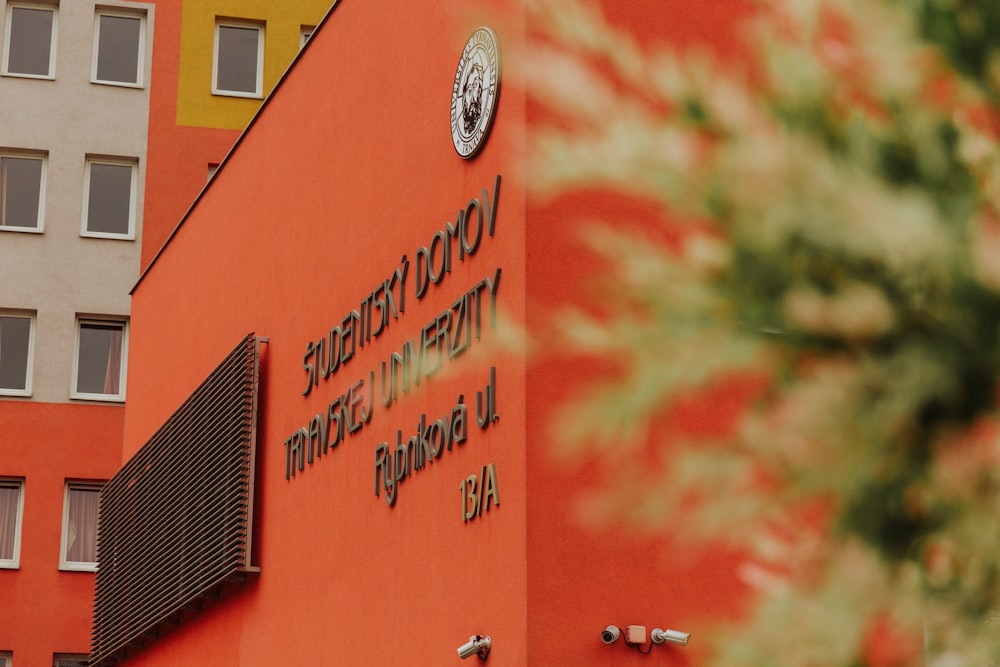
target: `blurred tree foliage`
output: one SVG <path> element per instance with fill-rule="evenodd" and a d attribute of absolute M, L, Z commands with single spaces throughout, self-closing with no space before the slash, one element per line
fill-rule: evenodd
<path fill-rule="evenodd" d="M 616 461 L 603 491 L 585 505 L 588 515 L 656 530 L 683 519 L 688 535 L 737 547 L 748 555 L 741 574 L 755 593 L 745 624 L 716 635 L 715 664 L 728 666 L 917 665 L 944 667 L 1000 665 L 1000 442 L 997 383 L 1000 362 L 1000 153 L 994 140 L 1000 93 L 1000 3 L 969 0 L 777 0 L 759 3 L 747 28 L 746 57 L 719 61 L 708 52 L 644 48 L 606 23 L 597 8 L 585 2 L 530 1 L 534 24 L 551 27 L 530 44 L 529 90 L 554 121 L 532 135 L 530 169 L 534 197 L 555 196 L 595 187 L 662 202 L 671 224 L 684 227 L 678 247 L 659 246 L 640 234 L 615 230 L 613 219 L 587 229 L 586 240 L 614 269 L 601 279 L 612 319 L 579 309 L 558 317 L 575 349 L 619 360 L 622 376 L 589 389 L 566 407 L 554 428 L 567 452 Z M 622 461 L 623 432 L 633 448 L 655 439 L 650 422 L 676 401 L 738 376 L 758 377 L 762 387 L 728 437 L 661 444 L 658 466 Z"/>

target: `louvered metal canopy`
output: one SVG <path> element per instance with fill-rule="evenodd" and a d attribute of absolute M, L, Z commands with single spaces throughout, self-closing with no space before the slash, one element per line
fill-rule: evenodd
<path fill-rule="evenodd" d="M 194 615 L 205 602 L 260 571 L 251 561 L 256 424 L 260 347 L 267 340 L 249 333 L 100 492 L 98 552 L 91 665 L 114 665 L 159 636 L 169 626 L 177 625 Z"/>

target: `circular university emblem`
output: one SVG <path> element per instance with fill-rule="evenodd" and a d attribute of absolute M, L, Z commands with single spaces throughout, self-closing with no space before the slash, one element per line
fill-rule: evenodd
<path fill-rule="evenodd" d="M 451 102 L 451 130 L 454 147 L 462 158 L 471 158 L 480 150 L 490 130 L 495 113 L 499 91 L 500 75 L 500 58 L 496 34 L 489 27 L 479 27 L 466 43 L 456 71 Z"/>

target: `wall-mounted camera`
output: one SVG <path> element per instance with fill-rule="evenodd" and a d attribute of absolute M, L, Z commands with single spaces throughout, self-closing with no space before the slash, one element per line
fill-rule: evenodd
<path fill-rule="evenodd" d="M 621 638 L 627 647 L 637 649 L 640 653 L 647 654 L 652 650 L 653 645 L 670 644 L 681 646 L 687 646 L 690 638 L 690 633 L 669 629 L 654 628 L 648 634 L 648 645 L 647 641 L 647 627 L 642 625 L 626 625 L 623 630 L 615 625 L 608 625 L 601 633 L 601 639 L 603 643 L 608 644 L 614 643 Z"/>
<path fill-rule="evenodd" d="M 665 630 L 658 628 L 654 628 L 651 632 L 650 637 L 652 642 L 656 644 L 670 643 L 683 646 L 687 645 L 691 634 L 670 629 Z"/>
<path fill-rule="evenodd" d="M 487 658 L 491 647 L 491 638 L 488 636 L 475 635 L 470 637 L 469 641 L 456 649 L 460 658 L 465 659 L 477 654 L 483 661 Z"/>
<path fill-rule="evenodd" d="M 609 625 L 602 631 L 601 636 L 602 641 L 606 644 L 610 644 L 618 640 L 621 634 L 620 629 L 614 625 Z"/>

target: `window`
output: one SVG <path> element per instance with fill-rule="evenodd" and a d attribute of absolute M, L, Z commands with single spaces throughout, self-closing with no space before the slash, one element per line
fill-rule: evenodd
<path fill-rule="evenodd" d="M 12 652 L 8 651 L 0 651 L 0 667 L 12 667 Z"/>
<path fill-rule="evenodd" d="M 55 654 L 53 657 L 53 667 L 86 667 L 89 663 L 89 656 L 85 654 Z"/>
<path fill-rule="evenodd" d="M 314 30 L 315 30 L 315 26 L 301 26 L 300 31 L 300 49 L 303 48 L 308 41 L 311 37 Z"/>
<path fill-rule="evenodd" d="M 28 396 L 31 392 L 31 363 L 33 348 L 33 315 L 0 311 L 0 395 Z"/>
<path fill-rule="evenodd" d="M 10 4 L 7 11 L 6 30 L 4 36 L 6 46 L 3 56 L 3 73 L 9 75 L 50 79 L 54 78 L 56 13 L 55 8 L 22 4 Z"/>
<path fill-rule="evenodd" d="M 213 94 L 249 97 L 262 97 L 263 26 L 247 24 L 219 22 L 216 26 L 214 59 L 213 60 Z"/>
<path fill-rule="evenodd" d="M 23 509 L 24 484 L 23 480 L 0 478 L 0 568 L 19 568 L 19 560 L 21 528 Z"/>
<path fill-rule="evenodd" d="M 60 569 L 69 570 L 96 571 L 97 561 L 97 552 L 98 501 L 101 485 L 90 483 L 68 483 L 66 487 L 63 517 Z"/>
<path fill-rule="evenodd" d="M 144 32 L 144 19 L 142 15 L 105 12 L 99 12 L 96 17 L 95 28 L 92 81 L 98 83 L 142 87 L 142 72 Z"/>
<path fill-rule="evenodd" d="M 42 232 L 42 215 L 44 208 L 44 184 L 45 160 L 43 155 L 0 154 L 0 230 Z"/>
<path fill-rule="evenodd" d="M 92 158 L 87 161 L 85 190 L 86 200 L 82 235 L 94 237 L 134 239 L 136 176 L 136 164 L 132 161 Z"/>
<path fill-rule="evenodd" d="M 126 325 L 124 321 L 80 319 L 78 323 L 78 329 L 72 398 L 119 401 L 124 400 L 125 350 L 127 348 Z"/>

